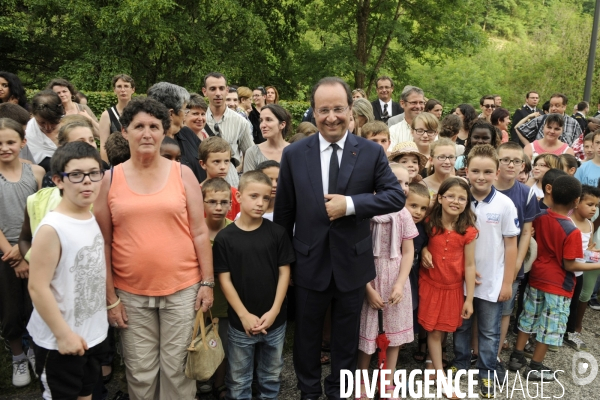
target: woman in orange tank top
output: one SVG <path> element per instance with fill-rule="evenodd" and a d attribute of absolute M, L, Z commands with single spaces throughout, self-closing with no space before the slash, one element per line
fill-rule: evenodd
<path fill-rule="evenodd" d="M 104 237 L 107 272 L 107 303 L 109 324 L 120 329 L 130 397 L 134 399 L 193 398 L 195 391 L 195 381 L 186 378 L 182 368 L 191 336 L 196 309 L 201 307 L 205 312 L 212 306 L 214 281 L 211 250 L 207 227 L 204 220 L 202 196 L 197 180 L 190 169 L 160 156 L 160 145 L 171 123 L 169 110 L 163 104 L 149 98 L 131 100 L 124 110 L 121 119 L 123 135 L 129 142 L 131 159 L 115 167 L 105 177 L 94 211 Z"/>

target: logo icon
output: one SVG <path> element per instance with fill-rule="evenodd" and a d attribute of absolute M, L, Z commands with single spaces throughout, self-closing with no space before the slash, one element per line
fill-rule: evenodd
<path fill-rule="evenodd" d="M 584 352 L 577 352 L 573 355 L 572 364 L 572 374 L 573 380 L 576 385 L 583 386 L 588 384 L 592 382 L 596 377 L 598 373 L 598 365 L 597 361 L 590 353 Z"/>
<path fill-rule="evenodd" d="M 217 347 L 217 341 L 215 339 L 211 339 L 208 344 L 209 344 L 210 347 L 215 348 Z"/>

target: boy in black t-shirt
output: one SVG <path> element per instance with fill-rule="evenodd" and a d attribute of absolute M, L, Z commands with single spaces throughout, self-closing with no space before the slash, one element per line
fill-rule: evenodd
<path fill-rule="evenodd" d="M 240 218 L 219 232 L 215 238 L 213 247 L 214 271 L 219 274 L 219 281 L 229 305 L 228 313 L 229 321 L 227 354 L 228 366 L 226 381 L 228 399 L 252 399 L 251 387 L 255 352 L 257 360 L 257 373 L 260 398 L 277 398 L 280 386 L 280 375 L 283 365 L 282 353 L 286 326 L 286 293 L 290 278 L 290 263 L 295 261 L 295 254 L 290 241 L 283 228 L 262 217 L 270 202 L 272 185 L 269 177 L 261 171 L 252 171 L 244 174 L 239 183 L 239 190 L 236 194 L 241 210 Z"/>

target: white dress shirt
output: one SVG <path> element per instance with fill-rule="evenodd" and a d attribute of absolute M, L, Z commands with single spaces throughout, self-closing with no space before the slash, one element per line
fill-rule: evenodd
<path fill-rule="evenodd" d="M 400 122 L 394 125 L 389 128 L 390 136 L 390 142 L 389 151 L 391 152 L 395 145 L 402 142 L 409 141 L 414 141 L 412 134 L 412 130 L 410 126 L 405 119 Z"/>
<path fill-rule="evenodd" d="M 383 100 L 379 99 L 381 114 L 382 116 L 383 114 L 384 105 L 387 104 L 388 106 L 387 108 L 388 114 L 391 118 L 392 114 L 392 100 L 390 97 L 390 99 L 387 103 L 382 101 Z"/>
<path fill-rule="evenodd" d="M 321 165 L 322 181 L 324 194 L 328 194 L 329 186 L 329 169 L 331 157 L 333 150 L 330 142 L 326 141 L 320 133 L 319 134 L 320 157 Z M 335 142 L 339 147 L 337 151 L 338 161 L 341 166 L 343 150 L 348 133 L 347 131 L 346 134 L 339 141 Z M 355 209 L 353 201 L 350 196 L 345 196 L 346 200 L 346 216 L 355 214 Z"/>

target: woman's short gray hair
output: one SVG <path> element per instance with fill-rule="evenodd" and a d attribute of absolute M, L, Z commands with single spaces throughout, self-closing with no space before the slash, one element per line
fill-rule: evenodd
<path fill-rule="evenodd" d="M 354 100 L 352 104 L 352 109 L 355 116 L 363 116 L 367 118 L 367 122 L 371 122 L 375 121 L 375 117 L 374 117 L 372 104 L 368 100 L 364 98 L 359 98 Z"/>
<path fill-rule="evenodd" d="M 167 82 L 159 82 L 150 87 L 147 92 L 148 97 L 152 98 L 163 104 L 163 105 L 177 113 L 182 109 L 185 103 L 189 102 L 190 98 L 189 92 L 183 87 Z"/>

